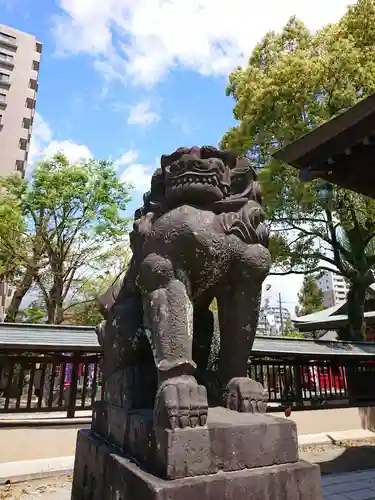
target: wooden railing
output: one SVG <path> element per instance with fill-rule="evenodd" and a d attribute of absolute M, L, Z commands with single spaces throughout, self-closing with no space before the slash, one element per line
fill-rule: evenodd
<path fill-rule="evenodd" d="M 73 418 L 78 410 L 90 410 L 94 402 L 102 397 L 102 379 L 99 368 L 100 354 L 64 353 L 11 353 L 7 351 L 0 354 L 0 414 L 13 413 L 66 412 L 67 417 Z M 362 361 L 351 359 L 340 361 L 333 359 L 314 361 L 297 359 L 290 361 L 274 358 L 251 358 L 249 364 L 249 376 L 262 383 L 268 393 L 270 411 L 277 411 L 289 406 L 299 409 L 329 408 L 343 406 L 375 405 L 375 363 L 371 361 Z M 213 371 L 211 375 L 215 385 L 217 372 Z"/>
<path fill-rule="evenodd" d="M 375 363 L 369 360 L 365 361 L 353 359 L 341 361 L 330 359 L 316 361 L 300 360 L 286 361 L 275 359 L 252 359 L 249 365 L 249 376 L 262 383 L 268 392 L 270 407 L 290 405 L 296 408 L 307 409 L 312 408 L 348 406 L 375 405 Z"/>
<path fill-rule="evenodd" d="M 74 417 L 76 410 L 90 410 L 95 399 L 101 399 L 101 376 L 99 370 L 99 361 L 101 357 L 97 354 L 85 355 L 77 353 L 30 354 L 0 354 L 0 413 L 45 412 L 66 411 L 68 417 Z"/>

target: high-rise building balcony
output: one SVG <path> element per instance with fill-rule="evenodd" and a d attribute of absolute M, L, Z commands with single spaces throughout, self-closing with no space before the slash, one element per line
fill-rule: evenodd
<path fill-rule="evenodd" d="M 11 78 L 9 74 L 4 73 L 0 72 L 0 86 L 3 88 L 9 88 L 11 84 Z"/>
<path fill-rule="evenodd" d="M 8 47 L 13 49 L 17 49 L 17 42 L 16 38 L 10 35 L 0 32 L 0 45 L 4 45 Z"/>
<path fill-rule="evenodd" d="M 12 55 L 2 52 L 0 52 L 0 63 L 12 69 L 14 66 L 14 59 Z"/>

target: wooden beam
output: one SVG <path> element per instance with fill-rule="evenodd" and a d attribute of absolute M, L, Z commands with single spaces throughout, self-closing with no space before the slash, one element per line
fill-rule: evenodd
<path fill-rule="evenodd" d="M 274 157 L 279 159 L 289 164 L 300 168 L 302 166 L 301 161 L 306 159 L 307 163 L 303 163 L 304 166 L 314 163 L 313 158 L 324 156 L 332 156 L 345 148 L 353 145 L 361 141 L 367 136 L 375 132 L 375 93 L 338 115 L 275 153 Z"/>
<path fill-rule="evenodd" d="M 371 197 L 375 196 L 375 144 L 370 144 L 366 146 L 361 143 L 355 146 L 352 150 L 351 156 L 344 153 L 333 158 L 328 157 L 322 164 L 313 166 L 312 170 L 317 174 L 312 176 L 316 178 L 318 177 L 341 186 L 364 194 Z"/>

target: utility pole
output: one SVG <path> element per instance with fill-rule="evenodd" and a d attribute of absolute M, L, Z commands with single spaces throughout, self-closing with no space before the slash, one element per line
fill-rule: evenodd
<path fill-rule="evenodd" d="M 284 332 L 283 315 L 282 301 L 281 297 L 281 293 L 279 293 L 279 308 L 280 316 L 281 334 L 285 333 Z"/>

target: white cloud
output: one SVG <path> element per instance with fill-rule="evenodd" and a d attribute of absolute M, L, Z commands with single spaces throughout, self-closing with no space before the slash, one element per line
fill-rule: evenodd
<path fill-rule="evenodd" d="M 279 306 L 279 302 L 281 297 L 282 306 L 287 308 L 291 312 L 292 316 L 295 316 L 295 308 L 298 304 L 298 293 L 301 288 L 303 280 L 303 275 L 291 274 L 286 276 L 268 276 L 263 285 L 262 302 L 264 303 L 267 298 L 272 306 Z M 267 292 L 267 285 L 271 285 L 271 287 Z"/>
<path fill-rule="evenodd" d="M 32 137 L 28 161 L 28 169 L 32 168 L 38 160 L 51 157 L 58 152 L 62 152 L 66 155 L 70 162 L 77 162 L 82 159 L 92 158 L 92 154 L 87 146 L 78 144 L 69 139 L 60 141 L 53 139 L 53 133 L 49 125 L 44 120 L 39 113 L 35 113 L 32 131 Z"/>
<path fill-rule="evenodd" d="M 143 193 L 149 191 L 151 183 L 151 179 L 153 172 L 152 167 L 140 164 L 133 164 L 128 166 L 121 175 L 121 181 L 132 185 L 136 192 Z"/>
<path fill-rule="evenodd" d="M 270 30 L 279 30 L 292 15 L 297 15 L 310 29 L 315 30 L 330 22 L 335 22 L 344 14 L 347 3 L 355 3 L 355 0 L 283 0 L 182 0 L 106 0 L 59 0 L 62 13 L 54 18 L 53 29 L 59 51 L 63 53 L 88 53 L 94 57 L 96 68 L 104 74 L 107 80 L 115 78 L 135 84 L 149 85 L 157 82 L 172 68 L 181 65 L 204 74 L 226 74 L 237 65 L 243 65 L 257 42 Z"/>
<path fill-rule="evenodd" d="M 42 153 L 43 157 L 50 158 L 58 152 L 64 153 L 65 155 L 71 163 L 79 162 L 80 160 L 92 158 L 92 154 L 88 147 L 84 145 L 77 144 L 70 140 L 56 141 L 58 140 L 52 140 L 44 149 Z"/>
<path fill-rule="evenodd" d="M 49 126 L 37 112 L 36 112 L 34 116 L 34 121 L 32 129 L 32 137 L 28 159 L 29 164 L 34 164 L 37 159 L 41 156 L 44 145 L 52 140 L 52 132 Z"/>
<path fill-rule="evenodd" d="M 115 165 L 118 167 L 125 165 L 128 165 L 134 163 L 137 159 L 139 155 L 139 151 L 128 150 L 130 151 L 125 152 L 122 156 L 115 161 Z"/>
<path fill-rule="evenodd" d="M 144 101 L 130 107 L 130 111 L 128 119 L 128 124 L 133 125 L 149 125 L 155 122 L 159 121 L 160 117 L 156 112 L 152 111 L 150 101 Z"/>

